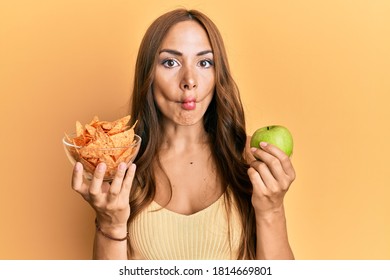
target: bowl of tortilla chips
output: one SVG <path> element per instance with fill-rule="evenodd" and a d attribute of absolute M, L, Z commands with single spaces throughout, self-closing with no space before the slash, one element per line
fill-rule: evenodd
<path fill-rule="evenodd" d="M 130 117 L 129 115 L 114 121 L 101 121 L 96 115 L 90 123 L 83 125 L 78 121 L 76 123 L 76 133 L 66 134 L 63 140 L 65 152 L 70 161 L 74 165 L 77 161 L 83 164 L 85 178 L 91 180 L 93 176 L 96 167 L 100 162 L 104 162 L 107 166 L 103 181 L 111 181 L 114 177 L 118 167 L 121 162 L 125 162 L 128 168 L 137 156 L 142 141 L 140 136 L 134 133 L 134 127 L 136 123 L 131 127 L 128 124 Z"/>

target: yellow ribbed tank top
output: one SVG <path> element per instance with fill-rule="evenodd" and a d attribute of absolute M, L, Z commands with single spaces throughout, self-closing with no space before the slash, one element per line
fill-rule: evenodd
<path fill-rule="evenodd" d="M 233 204 L 229 216 L 229 223 L 225 203 L 227 202 L 224 194 L 220 198 L 208 207 L 200 211 L 190 215 L 179 214 L 162 207 L 154 201 L 136 217 L 129 227 L 130 242 L 132 246 L 132 259 L 153 259 L 158 260 L 169 259 L 173 260 L 220 259 L 237 259 L 242 228 L 236 208 Z"/>

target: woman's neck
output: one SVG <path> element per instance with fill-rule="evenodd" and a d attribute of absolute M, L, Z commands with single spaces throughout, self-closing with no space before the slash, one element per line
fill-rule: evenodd
<path fill-rule="evenodd" d="M 201 121 L 193 125 L 186 126 L 178 125 L 171 123 L 164 123 L 164 129 L 163 142 L 161 146 L 162 149 L 173 149 L 177 151 L 183 151 L 188 149 L 189 147 L 202 146 L 209 143 L 209 138 L 207 133 L 204 128 L 202 120 Z"/>

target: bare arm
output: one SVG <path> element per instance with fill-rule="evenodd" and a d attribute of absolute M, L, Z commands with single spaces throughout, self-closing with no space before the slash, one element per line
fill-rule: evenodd
<path fill-rule="evenodd" d="M 81 195 L 89 203 L 96 213 L 96 221 L 98 226 L 95 235 L 93 250 L 93 259 L 127 259 L 127 240 L 118 241 L 112 239 L 124 239 L 127 235 L 127 221 L 130 215 L 129 196 L 136 168 L 134 164 L 130 166 L 126 174 L 126 166 L 124 163 L 119 165 L 117 172 L 111 184 L 102 181 L 106 167 L 103 163 L 99 164 L 95 171 L 93 179 L 89 182 L 83 182 L 83 168 L 81 164 L 77 163 L 74 168 L 72 180 L 72 188 Z"/>
<path fill-rule="evenodd" d="M 268 144 L 262 146 L 257 149 L 249 149 L 252 156 L 248 155 L 248 160 L 250 167 L 247 172 L 253 185 L 252 205 L 254 206 L 256 219 L 256 235 L 257 239 L 256 254 L 256 259 L 295 259 L 288 240 L 286 220 L 283 201 L 284 197 L 295 177 L 295 172 L 289 157 L 276 147 Z"/>
<path fill-rule="evenodd" d="M 256 255 L 256 259 L 274 259 L 278 260 L 285 259 L 294 259 L 294 256 L 289 244 L 288 240 L 286 222 L 284 211 L 282 208 L 280 211 L 276 211 L 268 215 L 262 215 L 256 214 L 256 234 L 257 238 Z"/>
<path fill-rule="evenodd" d="M 123 260 L 127 259 L 127 239 L 122 241 L 113 240 L 105 236 L 100 232 L 96 230 L 95 235 L 93 250 L 93 259 L 108 260 L 110 259 L 115 260 Z M 127 235 L 127 226 L 125 225 L 119 228 L 110 230 L 104 230 L 102 227 L 102 231 L 106 234 L 110 233 L 109 235 L 116 238 L 119 237 L 123 237 Z"/>

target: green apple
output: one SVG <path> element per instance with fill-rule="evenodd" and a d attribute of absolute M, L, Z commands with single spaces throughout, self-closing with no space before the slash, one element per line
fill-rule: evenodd
<path fill-rule="evenodd" d="M 292 154 L 293 148 L 293 140 L 292 136 L 290 132 L 286 127 L 279 125 L 271 125 L 273 126 L 268 126 L 257 129 L 253 134 L 251 139 L 250 146 L 258 148 L 261 141 L 262 142 L 266 142 L 270 144 L 274 145 L 280 149 L 289 156 Z"/>

